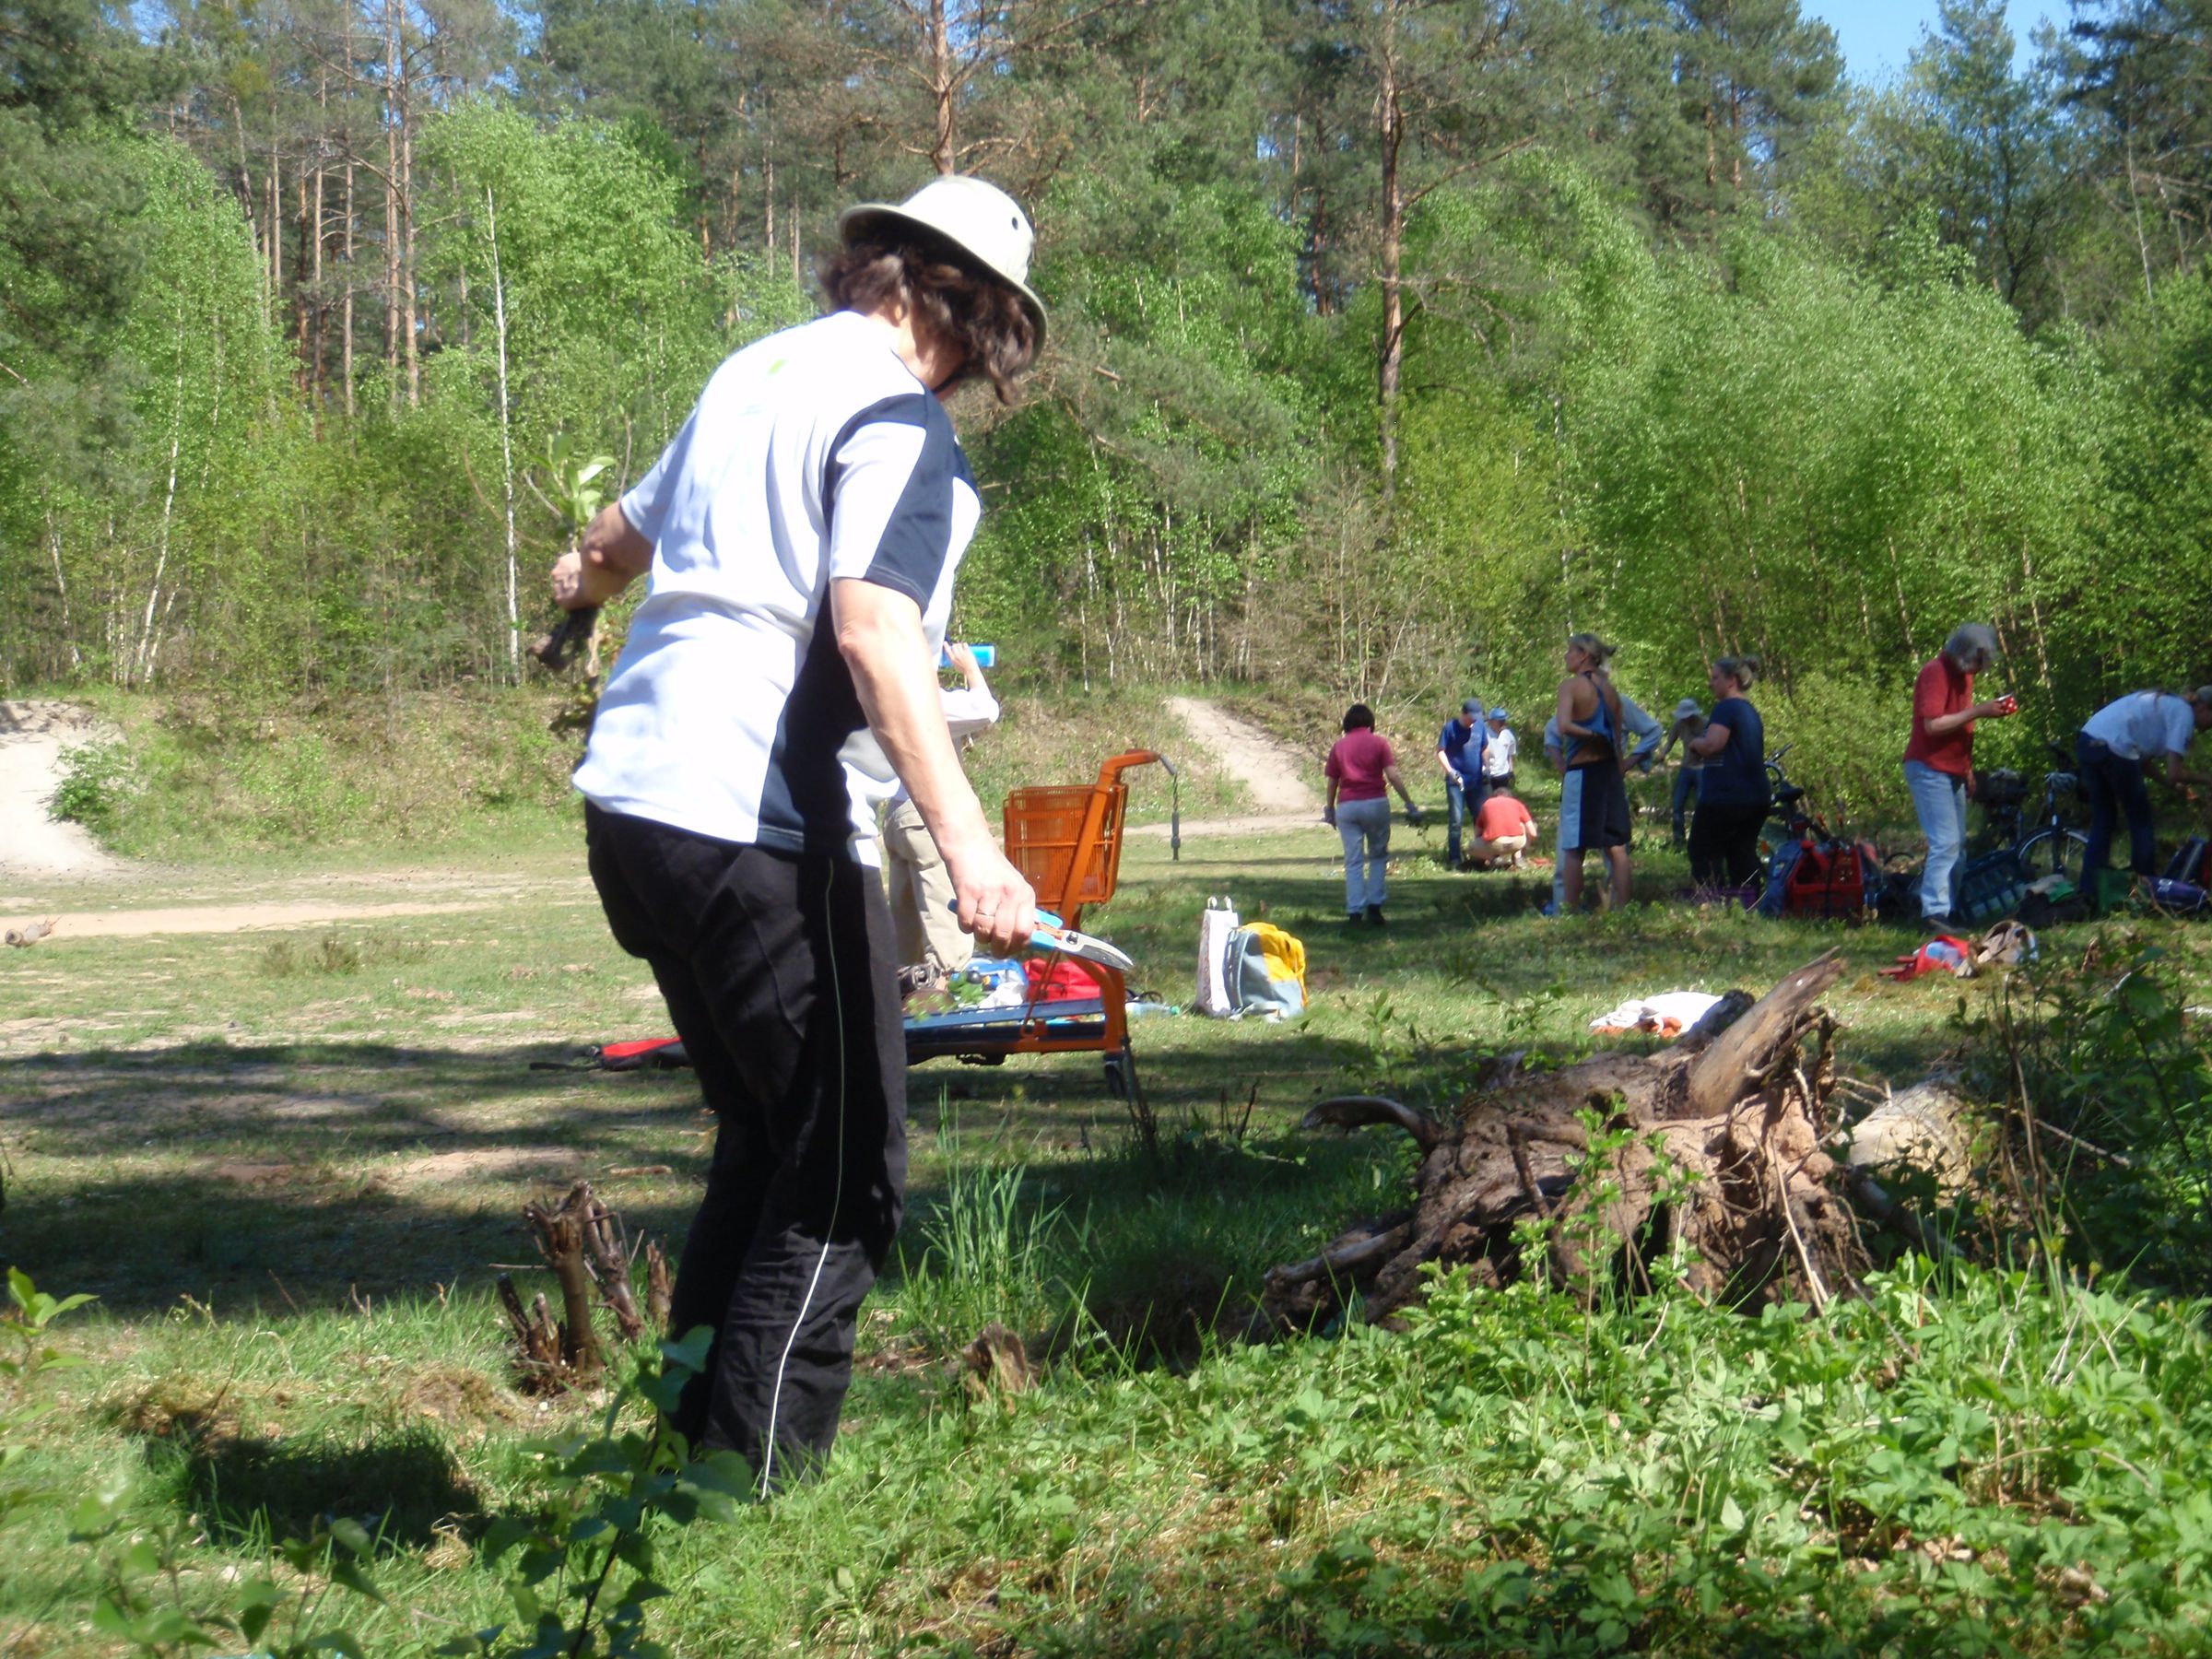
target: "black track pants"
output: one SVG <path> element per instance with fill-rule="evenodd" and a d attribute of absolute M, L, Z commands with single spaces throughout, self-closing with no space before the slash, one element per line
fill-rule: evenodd
<path fill-rule="evenodd" d="M 677 1335 L 703 1324 L 717 1331 L 707 1371 L 686 1391 L 673 1420 L 696 1447 L 735 1450 L 754 1465 L 765 1493 L 805 1473 L 830 1449 L 851 1374 L 855 1316 L 900 1225 L 906 1171 L 904 1031 L 894 985 L 889 918 L 876 873 L 848 859 L 725 842 L 587 806 L 589 866 L 618 944 L 649 962 L 712 1107 L 721 1118 L 706 1193 L 681 1252 L 671 1325 Z"/>
<path fill-rule="evenodd" d="M 1765 804 L 1699 803 L 1692 819 L 1688 850 L 1691 879 L 1701 886 L 1740 886 L 1756 878 L 1759 873 L 1759 839 L 1770 810 Z"/>

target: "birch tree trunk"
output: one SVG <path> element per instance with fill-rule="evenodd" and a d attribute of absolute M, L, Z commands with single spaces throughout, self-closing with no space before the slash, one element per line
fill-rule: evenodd
<path fill-rule="evenodd" d="M 82 659 L 76 639 L 70 614 L 70 602 L 63 564 L 60 529 L 52 512 L 49 508 L 43 516 L 60 604 L 64 637 L 68 649 L 72 671 L 81 670 Z"/>
<path fill-rule="evenodd" d="M 181 300 L 177 308 L 176 331 L 178 352 L 172 403 L 171 441 L 156 569 L 149 585 L 137 643 L 124 680 L 126 687 L 141 684 L 151 656 L 156 616 L 170 548 L 181 451 L 183 369 L 183 312 Z"/>
<path fill-rule="evenodd" d="M 355 338 L 355 277 L 356 228 L 355 164 L 349 153 L 344 171 L 344 222 L 341 254 L 345 269 L 345 285 L 341 299 L 341 369 L 344 412 L 349 420 L 356 416 Z"/>
<path fill-rule="evenodd" d="M 508 627 L 508 656 L 512 678 L 521 683 L 518 589 L 519 570 L 508 371 L 507 331 L 502 274 L 499 253 L 494 194 L 488 184 L 485 194 L 493 283 L 506 545 L 506 616 Z"/>

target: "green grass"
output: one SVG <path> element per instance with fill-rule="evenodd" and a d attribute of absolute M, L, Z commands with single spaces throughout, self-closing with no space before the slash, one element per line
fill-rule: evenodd
<path fill-rule="evenodd" d="M 1556 924 L 1533 915 L 1547 875 L 1450 877 L 1404 831 L 1388 930 L 1346 930 L 1328 833 L 1129 846 L 1121 896 L 1093 915 L 1166 1001 L 1188 1001 L 1199 909 L 1222 891 L 1307 941 L 1315 1006 L 1277 1027 L 1149 1018 L 1133 1027 L 1164 1151 L 1139 1157 L 1093 1059 L 1036 1057 L 985 1071 L 936 1062 L 912 1074 L 913 1183 L 901 1249 L 865 1310 L 847 1434 L 824 1481 L 731 1524 L 669 1535 L 653 1630 L 678 1652 L 1142 1653 L 2199 1652 L 2212 1559 L 2212 1381 L 2200 1310 L 1994 1271 L 1897 1276 L 1868 1303 L 1745 1321 L 1672 1294 L 1593 1314 L 1532 1289 L 1439 1297 L 1401 1335 L 1360 1329 L 1255 1347 L 1241 1342 L 1263 1272 L 1400 1200 L 1411 1164 L 1403 1136 L 1300 1135 L 1296 1119 L 1319 1096 L 1374 1085 L 1440 1105 L 1498 1048 L 1586 1053 L 1590 1016 L 1632 992 L 1766 984 L 1831 944 L 1853 967 L 1831 998 L 1854 1069 L 1908 1081 L 1956 1054 L 1979 987 L 1874 978 L 1906 935 L 1692 913 L 1662 903 Z M 474 905 L 266 933 L 71 938 L 0 955 L 0 1252 L 51 1290 L 99 1293 L 56 1336 L 88 1364 L 39 1381 L 35 1430 L 0 1483 L 77 1494 L 127 1480 L 132 1527 L 181 1526 L 185 1592 L 214 1598 L 278 1535 L 334 1512 L 371 1523 L 391 1605 L 351 1620 L 373 1653 L 413 1653 L 506 1615 L 473 1540 L 540 1490 L 532 1438 L 586 1421 L 591 1404 L 514 1393 L 490 1288 L 494 1264 L 529 1260 L 515 1212 L 527 1196 L 586 1175 L 638 1233 L 681 1239 L 711 1134 L 688 1077 L 531 1071 L 592 1042 L 662 1030 L 648 975 L 607 940 L 573 846 L 550 841 L 400 875 L 368 854 L 333 877 L 232 865 L 15 895 L 23 908 L 303 900 Z M 0 1538 L 0 1653 L 114 1652 L 88 1625 L 94 1559 L 54 1504 L 31 1507 Z M 972 1402 L 946 1360 L 987 1321 L 1011 1324 L 1045 1360 L 1041 1386 L 1011 1402 Z M 2212 983 L 2204 931 L 2171 930 L 2171 970 L 2192 1003 Z M 1678 860 L 1644 860 L 1638 892 L 1656 900 L 1682 880 Z M 2109 939 L 2084 927 L 2045 940 L 2071 959 Z"/>

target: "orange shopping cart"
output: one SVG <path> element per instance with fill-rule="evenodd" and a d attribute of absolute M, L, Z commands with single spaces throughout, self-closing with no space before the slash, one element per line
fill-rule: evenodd
<path fill-rule="evenodd" d="M 1130 750 L 1104 761 L 1093 784 L 1021 788 L 1008 794 L 1002 821 L 1006 855 L 1036 890 L 1040 908 L 1055 912 L 1069 929 L 1080 930 L 1083 908 L 1110 900 L 1116 888 L 1128 793 L 1124 771 L 1158 762 L 1171 780 L 1171 853 L 1180 857 L 1179 779 L 1168 758 L 1151 750 Z M 951 1056 L 971 1064 L 997 1065 L 1013 1053 L 1101 1053 L 1108 1089 L 1117 1100 L 1134 1099 L 1138 1088 L 1127 1028 L 1125 975 L 1114 968 L 1086 961 L 1080 969 L 1100 986 L 1097 997 L 1046 998 L 1042 994 L 1053 968 L 1063 959 L 1053 954 L 1023 1004 L 909 1018 L 905 1024 L 909 1064 Z"/>

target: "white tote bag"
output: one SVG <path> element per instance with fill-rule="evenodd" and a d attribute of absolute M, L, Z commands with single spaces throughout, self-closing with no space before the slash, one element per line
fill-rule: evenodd
<path fill-rule="evenodd" d="M 1196 1006 L 1201 1013 L 1213 1018 L 1228 1018 L 1235 1011 L 1230 989 L 1225 982 L 1224 970 L 1230 936 L 1239 925 L 1238 916 L 1228 897 L 1209 898 L 1202 918 L 1196 976 Z"/>

